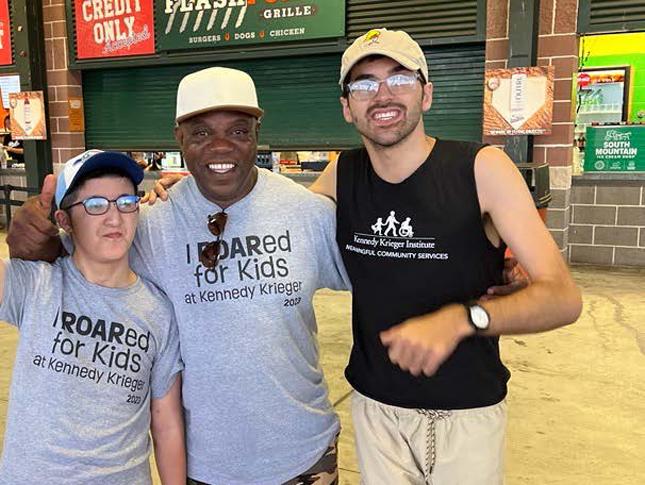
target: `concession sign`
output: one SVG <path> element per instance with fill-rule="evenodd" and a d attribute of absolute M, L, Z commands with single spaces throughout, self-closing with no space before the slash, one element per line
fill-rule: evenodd
<path fill-rule="evenodd" d="M 153 0 L 74 0 L 77 59 L 106 58 L 151 54 L 155 52 Z"/>
<path fill-rule="evenodd" d="M 156 0 L 157 35 L 158 49 L 164 51 L 203 48 L 213 48 L 244 44 L 261 44 L 269 42 L 299 41 L 309 39 L 345 36 L 345 0 Z"/>

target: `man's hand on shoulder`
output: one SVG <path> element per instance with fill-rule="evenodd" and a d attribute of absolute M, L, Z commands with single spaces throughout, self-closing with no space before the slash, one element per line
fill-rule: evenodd
<path fill-rule="evenodd" d="M 62 254 L 62 246 L 59 236 L 59 231 L 56 225 L 52 223 L 49 217 L 51 212 L 56 185 L 56 177 L 50 173 L 44 180 L 41 194 L 30 198 L 17 210 L 11 222 L 6 241 L 9 247 L 10 257 L 28 260 L 42 260 L 52 262 Z"/>
<path fill-rule="evenodd" d="M 483 301 L 492 299 L 501 296 L 509 295 L 527 287 L 530 283 L 530 279 L 528 275 L 518 262 L 516 258 L 512 257 L 506 257 L 504 261 L 503 285 L 492 286 L 487 289 L 487 293 L 479 298 Z"/>
<path fill-rule="evenodd" d="M 158 199 L 165 201 L 168 199 L 168 192 L 170 188 L 184 178 L 184 175 L 178 173 L 174 174 L 166 174 L 156 181 L 153 188 L 145 194 L 140 203 L 146 203 L 151 206 L 155 204 Z"/>

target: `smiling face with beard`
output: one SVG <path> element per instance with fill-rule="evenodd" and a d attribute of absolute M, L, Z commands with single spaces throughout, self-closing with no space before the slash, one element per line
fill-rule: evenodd
<path fill-rule="evenodd" d="M 347 98 L 341 97 L 344 118 L 349 123 L 353 123 L 365 142 L 376 149 L 390 148 L 404 141 L 409 137 L 417 135 L 425 137 L 422 114 L 430 108 L 432 100 L 432 83 L 423 84 L 419 82 L 408 92 L 394 95 L 383 81 L 375 97 L 367 100 L 356 100 L 349 94 Z M 365 59 L 354 66 L 348 76 L 349 82 L 364 79 L 382 81 L 394 74 L 415 74 L 390 58 L 381 56 L 373 56 Z"/>

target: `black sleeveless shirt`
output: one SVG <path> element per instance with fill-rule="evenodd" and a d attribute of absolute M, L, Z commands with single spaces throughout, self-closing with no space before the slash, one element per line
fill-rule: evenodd
<path fill-rule="evenodd" d="M 343 152 L 339 158 L 337 170 L 337 240 L 353 289 L 352 311 L 354 343 L 345 376 L 357 391 L 382 403 L 409 408 L 445 409 L 462 409 L 492 405 L 504 399 L 510 374 L 500 360 L 498 338 L 475 336 L 465 339 L 432 377 L 416 377 L 392 364 L 378 333 L 413 317 L 432 312 L 447 304 L 478 299 L 488 287 L 502 282 L 504 247 L 496 248 L 490 243 L 484 231 L 474 177 L 474 159 L 482 145 L 463 142 L 437 140 L 429 157 L 409 178 L 396 184 L 385 182 L 374 171 L 365 148 Z"/>

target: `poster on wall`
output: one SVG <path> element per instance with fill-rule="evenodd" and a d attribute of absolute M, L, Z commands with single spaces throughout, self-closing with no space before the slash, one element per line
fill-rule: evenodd
<path fill-rule="evenodd" d="M 0 65 L 10 65 L 13 63 L 11 34 L 11 25 L 8 0 L 0 0 Z"/>
<path fill-rule="evenodd" d="M 85 128 L 84 119 L 84 109 L 83 98 L 80 96 L 69 96 L 68 101 L 68 108 L 69 130 L 71 132 L 84 132 Z"/>
<path fill-rule="evenodd" d="M 165 51 L 182 49 L 213 48 L 244 44 L 261 44 L 271 42 L 297 41 L 330 37 L 341 37 L 345 35 L 345 0 L 283 0 L 279 2 L 275 0 L 158 0 L 156 4 L 157 34 L 158 50 Z"/>
<path fill-rule="evenodd" d="M 10 106 L 9 97 L 11 93 L 20 92 L 21 88 L 20 83 L 20 76 L 16 74 L 0 74 L 0 97 L 2 101 L 0 108 L 0 117 L 4 120 L 0 123 L 1 131 L 6 133 L 5 126 L 5 120 L 10 114 Z"/>
<path fill-rule="evenodd" d="M 111 58 L 129 56 L 155 54 L 153 0 L 74 0 L 76 35 L 76 41 L 77 59 Z"/>
<path fill-rule="evenodd" d="M 11 124 L 11 137 L 15 140 L 45 140 L 47 132 L 46 129 L 46 121 L 44 105 L 44 96 L 43 91 L 30 91 L 26 92 L 11 93 L 9 97 Z"/>
<path fill-rule="evenodd" d="M 547 67 L 526 67 L 507 69 L 494 69 L 485 71 L 484 102 L 484 135 L 496 136 L 535 135 L 547 135 L 551 133 L 553 113 L 554 69 L 551 65 Z"/>

